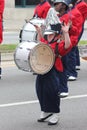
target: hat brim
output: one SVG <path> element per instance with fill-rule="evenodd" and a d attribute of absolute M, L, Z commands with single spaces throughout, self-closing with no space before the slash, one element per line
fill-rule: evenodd
<path fill-rule="evenodd" d="M 44 35 L 53 34 L 55 33 L 55 31 L 47 30 L 44 32 Z"/>

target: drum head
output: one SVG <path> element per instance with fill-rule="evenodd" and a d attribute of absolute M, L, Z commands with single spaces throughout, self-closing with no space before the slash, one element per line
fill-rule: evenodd
<path fill-rule="evenodd" d="M 38 74 L 43 74 L 41 75 L 45 74 L 50 71 L 54 64 L 55 57 L 52 49 L 50 48 L 52 47 L 50 47 L 46 44 L 41 43 L 37 45 L 31 50 L 30 55 L 30 57 L 29 62 L 31 67 L 34 72 Z"/>

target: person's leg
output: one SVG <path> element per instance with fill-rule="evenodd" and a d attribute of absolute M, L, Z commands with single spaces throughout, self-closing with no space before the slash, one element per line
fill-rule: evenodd
<path fill-rule="evenodd" d="M 59 79 L 57 73 L 56 75 L 56 70 L 53 68 L 51 71 L 46 74 L 42 75 L 38 75 L 36 81 L 36 89 L 37 97 L 38 97 L 41 108 L 41 111 L 47 112 L 51 112 L 56 113 L 60 111 L 59 104 L 60 106 L 60 98 L 58 97 L 59 89 Z"/>
<path fill-rule="evenodd" d="M 73 81 L 76 80 L 76 79 L 78 75 L 77 71 L 76 70 L 76 56 L 75 49 L 77 48 L 73 47 L 71 51 L 67 54 L 67 66 L 66 70 L 68 78 L 69 81 Z"/>
<path fill-rule="evenodd" d="M 76 70 L 80 70 L 80 58 L 78 46 L 76 46 Z"/>
<path fill-rule="evenodd" d="M 39 120 L 38 118 L 38 122 L 43 122 L 50 117 L 50 119 L 48 121 L 48 125 L 53 125 L 57 124 L 58 120 L 59 120 L 60 106 L 60 98 L 58 94 L 59 92 L 58 87 L 59 89 L 58 84 L 59 86 L 59 80 L 57 76 L 56 78 L 56 71 L 57 70 L 53 69 L 51 71 L 44 75 L 38 75 L 36 81 L 36 90 L 37 96 L 39 100 L 41 110 L 41 114 Z"/>
<path fill-rule="evenodd" d="M 60 93 L 59 92 L 60 98 L 62 98 L 67 97 L 69 93 L 68 94 L 68 89 L 67 76 L 65 70 L 62 72 L 60 72 L 59 77 L 60 81 L 60 85 L 59 89 Z"/>
<path fill-rule="evenodd" d="M 68 92 L 68 84 L 67 79 L 66 66 L 67 66 L 66 62 L 67 64 L 66 60 L 68 60 L 66 58 L 68 57 L 64 56 L 63 55 L 62 60 L 63 65 L 64 69 L 63 72 L 59 72 L 58 75 L 59 73 L 59 78 L 60 84 L 59 88 L 60 94 L 59 92 L 60 98 L 62 98 L 67 97 L 69 93 Z"/>

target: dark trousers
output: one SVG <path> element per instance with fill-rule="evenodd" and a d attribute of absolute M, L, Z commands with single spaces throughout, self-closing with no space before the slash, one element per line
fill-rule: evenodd
<path fill-rule="evenodd" d="M 76 66 L 80 66 L 80 58 L 78 46 L 76 46 L 76 52 L 75 50 L 76 54 Z"/>
<path fill-rule="evenodd" d="M 68 83 L 67 79 L 66 66 L 67 66 L 66 63 L 66 56 L 63 56 L 62 59 L 63 66 L 64 68 L 63 72 L 59 72 L 59 76 L 60 84 L 60 88 L 59 89 L 60 93 L 64 92 L 68 92 Z"/>
<path fill-rule="evenodd" d="M 66 64 L 67 64 L 66 68 L 66 72 L 68 77 L 71 76 L 77 77 L 78 75 L 77 71 L 76 70 L 76 47 L 73 47 L 71 51 L 67 54 L 67 59 L 65 60 L 67 60 Z"/>
<path fill-rule="evenodd" d="M 51 71 L 46 74 L 42 75 L 37 75 L 36 84 L 36 89 L 37 97 L 38 97 L 41 109 L 41 111 L 48 112 L 59 113 L 60 111 L 60 98 L 58 94 L 59 92 L 59 84 L 60 86 L 59 81 L 58 72 L 54 69 L 56 68 L 52 68 Z"/>

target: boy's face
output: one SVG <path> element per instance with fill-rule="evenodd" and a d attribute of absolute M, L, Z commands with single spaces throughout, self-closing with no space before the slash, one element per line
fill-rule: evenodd
<path fill-rule="evenodd" d="M 54 41 L 57 40 L 60 38 L 60 35 L 58 35 L 55 37 L 55 33 L 47 35 L 47 40 L 48 42 L 51 42 L 53 39 L 54 38 Z M 55 37 L 55 38 L 54 37 Z"/>
<path fill-rule="evenodd" d="M 50 34 L 46 36 L 48 37 L 47 38 L 48 42 L 51 42 L 55 35 L 56 34 Z"/>
<path fill-rule="evenodd" d="M 64 4 L 62 4 L 62 6 L 60 10 L 59 11 L 61 17 L 65 12 L 67 10 L 67 6 Z"/>
<path fill-rule="evenodd" d="M 61 1 L 60 3 L 55 3 L 54 6 L 55 9 L 58 13 L 60 9 L 61 9 L 62 5 Z"/>

